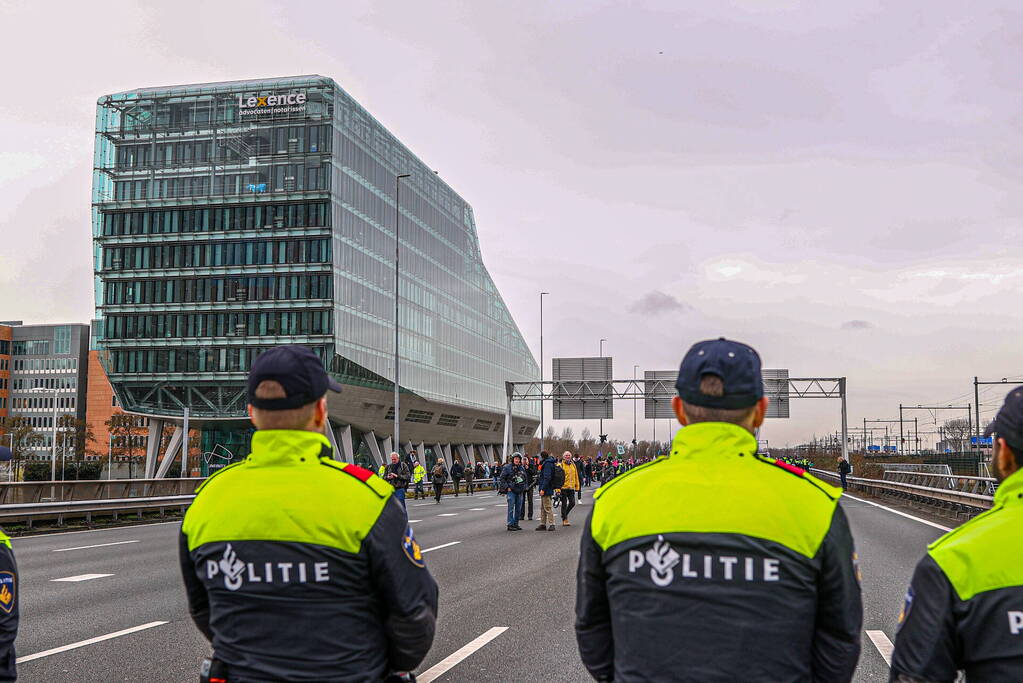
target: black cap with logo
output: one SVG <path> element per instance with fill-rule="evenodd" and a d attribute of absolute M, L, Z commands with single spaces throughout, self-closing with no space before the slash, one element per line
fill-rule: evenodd
<path fill-rule="evenodd" d="M 248 380 L 248 403 L 257 408 L 264 410 L 286 410 L 300 407 L 316 401 L 323 397 L 328 391 L 341 392 L 342 386 L 328 375 L 319 357 L 308 347 L 297 345 L 284 345 L 269 349 L 257 357 L 252 365 Z M 277 381 L 283 388 L 287 397 L 270 399 L 260 399 L 255 396 L 255 392 L 260 383 L 268 380 Z"/>
<path fill-rule="evenodd" d="M 682 361 L 675 387 L 683 401 L 692 405 L 718 409 L 739 409 L 753 406 L 764 394 L 760 357 L 754 349 L 748 345 L 721 337 L 715 340 L 701 341 L 691 347 Z M 701 380 L 706 373 L 720 377 L 724 386 L 724 394 L 720 396 L 709 396 L 700 391 Z"/>
<path fill-rule="evenodd" d="M 1003 405 L 992 422 L 984 432 L 984 436 L 989 437 L 993 435 L 1004 438 L 1014 452 L 1023 453 L 1023 388 L 1017 388 L 1007 395 Z"/>

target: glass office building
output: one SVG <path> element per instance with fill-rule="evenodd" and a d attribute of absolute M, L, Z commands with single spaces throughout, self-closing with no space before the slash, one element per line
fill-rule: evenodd
<path fill-rule="evenodd" d="M 95 341 L 119 401 L 127 411 L 179 420 L 185 410 L 204 427 L 204 451 L 230 441 L 236 456 L 245 408 L 244 380 L 253 359 L 264 349 L 287 342 L 313 347 L 347 391 L 330 401 L 332 421 L 354 439 L 344 450 L 365 452 L 364 435 L 389 436 L 393 414 L 394 267 L 396 198 L 401 252 L 400 341 L 403 438 L 415 444 L 493 444 L 501 442 L 506 380 L 536 379 L 540 371 L 483 263 L 472 208 L 329 77 L 300 77 L 147 88 L 104 96 L 98 99 L 93 194 L 93 222 L 96 302 Z M 540 420 L 538 405 L 515 404 L 514 442 L 526 442 Z"/>

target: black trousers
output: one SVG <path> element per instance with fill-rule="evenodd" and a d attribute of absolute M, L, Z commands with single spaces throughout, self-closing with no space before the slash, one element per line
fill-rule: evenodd
<path fill-rule="evenodd" d="M 456 496 L 458 496 L 459 492 L 459 486 L 461 479 L 459 478 L 453 478 L 454 494 Z"/>
<path fill-rule="evenodd" d="M 563 521 L 567 521 L 570 511 L 575 507 L 575 497 L 576 491 L 573 489 L 562 489 L 561 496 L 561 516 Z"/>
<path fill-rule="evenodd" d="M 433 483 L 434 493 L 435 498 L 438 503 L 441 499 L 444 483 Z"/>
<path fill-rule="evenodd" d="M 466 491 L 468 495 L 474 495 L 474 480 L 470 480 L 466 479 Z"/>

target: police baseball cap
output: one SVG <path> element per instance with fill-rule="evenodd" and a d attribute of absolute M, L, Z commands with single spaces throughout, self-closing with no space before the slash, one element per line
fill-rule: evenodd
<path fill-rule="evenodd" d="M 715 340 L 701 341 L 692 346 L 682 361 L 676 383 L 676 389 L 684 402 L 693 405 L 717 409 L 739 409 L 753 406 L 764 394 L 760 357 L 754 349 L 748 345 L 722 337 Z M 723 396 L 709 396 L 700 391 L 701 380 L 707 373 L 721 377 L 724 387 Z"/>
<path fill-rule="evenodd" d="M 1017 452 L 1023 452 L 1023 388 L 1017 388 L 1007 395 L 1003 404 L 992 423 L 985 429 L 984 436 L 989 437 L 995 435 L 1005 439 L 1012 449 Z"/>
<path fill-rule="evenodd" d="M 319 400 L 329 391 L 340 392 L 343 387 L 328 375 L 319 357 L 308 347 L 297 345 L 284 345 L 269 349 L 257 357 L 252 365 L 248 380 L 248 403 L 257 408 L 271 411 L 297 408 Z M 257 398 L 255 392 L 260 383 L 267 380 L 277 381 L 283 388 L 286 396 L 282 398 L 265 399 Z"/>

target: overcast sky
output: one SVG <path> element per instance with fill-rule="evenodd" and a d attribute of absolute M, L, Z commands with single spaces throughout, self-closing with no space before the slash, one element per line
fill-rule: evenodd
<path fill-rule="evenodd" d="M 1023 86 L 1023 14 L 1016 2 L 824 3 L 775 0 L 665 2 L 210 2 L 61 4 L 0 0 L 0 131 L 0 318 L 31 322 L 88 321 L 92 316 L 90 197 L 95 102 L 98 95 L 146 86 L 316 73 L 331 76 L 473 205 L 487 266 L 538 357 L 538 292 L 547 291 L 544 334 L 548 373 L 552 356 L 596 355 L 602 336 L 620 378 L 645 369 L 673 369 L 693 341 L 725 334 L 758 347 L 767 367 L 788 367 L 793 376 L 848 376 L 851 424 L 898 415 L 898 404 L 972 402 L 972 380 L 1023 376 L 1020 292 L 1023 221 Z M 803 401 L 793 401 L 793 419 L 769 422 L 764 435 L 775 445 L 838 429 L 838 401 Z M 632 438 L 632 405 L 619 402 L 611 436 Z M 984 395 L 988 418 L 998 406 L 1001 391 Z M 651 435 L 651 425 L 641 420 L 640 437 Z"/>

